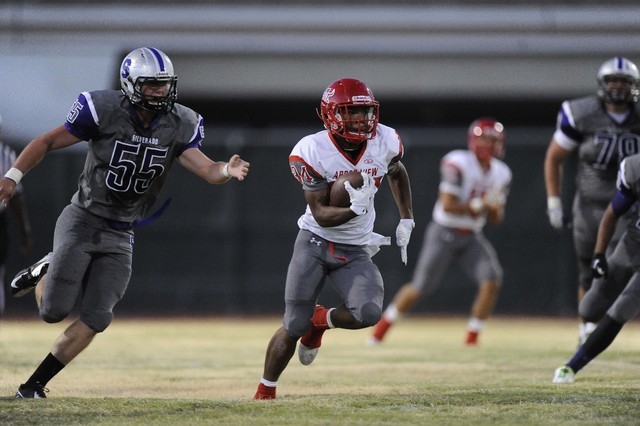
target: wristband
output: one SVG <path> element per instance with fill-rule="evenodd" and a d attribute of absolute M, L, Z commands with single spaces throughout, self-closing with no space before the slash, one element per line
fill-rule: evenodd
<path fill-rule="evenodd" d="M 558 196 L 549 196 L 547 199 L 547 206 L 549 210 L 562 208 L 562 205 L 561 198 Z"/>
<path fill-rule="evenodd" d="M 222 171 L 222 173 L 226 178 L 230 178 L 231 176 L 228 170 L 229 164 L 230 163 L 226 163 Z"/>
<path fill-rule="evenodd" d="M 14 167 L 11 167 L 6 173 L 3 177 L 10 179 L 14 181 L 16 185 L 20 182 L 23 176 L 23 173 L 18 169 Z"/>

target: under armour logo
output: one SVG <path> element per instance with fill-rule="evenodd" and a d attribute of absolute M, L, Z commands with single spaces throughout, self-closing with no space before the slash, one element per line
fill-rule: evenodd
<path fill-rule="evenodd" d="M 318 246 L 322 245 L 321 244 L 321 241 L 315 239 L 315 237 L 313 237 L 310 239 L 310 243 L 314 244 Z"/>

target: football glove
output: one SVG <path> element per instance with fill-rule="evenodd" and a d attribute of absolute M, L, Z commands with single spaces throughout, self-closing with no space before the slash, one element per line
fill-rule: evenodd
<path fill-rule="evenodd" d="M 564 223 L 562 205 L 560 197 L 552 196 L 548 197 L 547 204 L 547 214 L 549 218 L 550 223 L 553 228 L 558 230 L 563 229 Z"/>
<path fill-rule="evenodd" d="M 606 257 L 603 253 L 596 253 L 593 257 L 591 264 L 591 268 L 593 276 L 597 278 L 607 277 L 608 273 L 608 265 Z"/>
<path fill-rule="evenodd" d="M 410 239 L 412 231 L 415 227 L 415 223 L 413 219 L 401 219 L 396 229 L 396 244 L 400 247 L 401 257 L 402 262 L 406 265 L 407 263 L 407 249 Z"/>
<path fill-rule="evenodd" d="M 362 215 L 366 213 L 371 201 L 377 190 L 374 178 L 365 172 L 361 172 L 363 179 L 363 184 L 361 188 L 357 189 L 353 188 L 349 181 L 345 181 L 344 184 L 345 188 L 349 195 L 351 204 L 350 209 L 358 215 Z"/>
<path fill-rule="evenodd" d="M 487 192 L 484 199 L 487 204 L 492 206 L 503 205 L 506 203 L 506 197 L 504 191 L 499 188 L 493 188 Z"/>

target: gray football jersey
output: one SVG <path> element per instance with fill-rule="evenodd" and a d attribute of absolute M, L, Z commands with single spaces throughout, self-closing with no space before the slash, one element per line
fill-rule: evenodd
<path fill-rule="evenodd" d="M 559 115 L 558 127 L 568 136 L 572 139 L 579 142 L 578 155 L 578 172 L 576 178 L 576 185 L 581 197 L 586 200 L 608 202 L 615 193 L 615 186 L 617 171 L 620 161 L 627 156 L 640 152 L 640 107 L 638 103 L 623 123 L 618 124 L 608 115 L 597 96 L 589 96 L 565 102 Z"/>
<path fill-rule="evenodd" d="M 176 103 L 168 114 L 159 114 L 149 128 L 145 129 L 140 123 L 132 105 L 119 90 L 82 92 L 71 108 L 65 126 L 74 135 L 88 141 L 88 150 L 83 171 L 79 179 L 78 191 L 72 196 L 72 202 L 96 215 L 117 221 L 130 222 L 147 216 L 156 200 L 174 160 L 186 149 L 193 147 L 198 148 L 204 136 L 202 117 L 192 110 Z"/>

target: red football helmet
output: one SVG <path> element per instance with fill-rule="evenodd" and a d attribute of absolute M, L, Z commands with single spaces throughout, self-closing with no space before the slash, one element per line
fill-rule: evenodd
<path fill-rule="evenodd" d="M 486 118 L 480 118 L 472 122 L 468 129 L 468 148 L 475 153 L 480 161 L 488 161 L 492 157 L 503 158 L 505 153 L 505 141 L 504 126 L 499 122 L 492 118 L 484 117 Z M 491 139 L 494 143 L 491 145 L 481 144 L 477 143 L 479 138 Z"/>
<path fill-rule="evenodd" d="M 345 78 L 332 82 L 325 90 L 322 97 L 318 114 L 324 124 L 325 128 L 333 134 L 343 138 L 350 143 L 359 144 L 375 137 L 379 118 L 379 104 L 375 99 L 373 93 L 366 84 L 359 80 L 351 78 Z"/>

